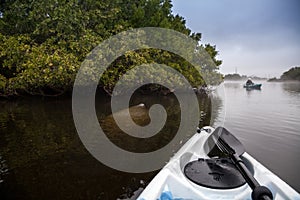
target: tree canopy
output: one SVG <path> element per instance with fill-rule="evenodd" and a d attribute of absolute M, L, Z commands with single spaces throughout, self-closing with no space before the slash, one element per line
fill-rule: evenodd
<path fill-rule="evenodd" d="M 245 75 L 241 75 L 236 73 L 234 74 L 227 74 L 224 76 L 224 80 L 243 80 L 247 79 L 247 76 Z"/>
<path fill-rule="evenodd" d="M 201 33 L 193 33 L 187 28 L 183 17 L 172 14 L 172 4 L 170 0 L 70 0 L 0 0 L 0 95 L 6 96 L 24 93 L 42 95 L 59 95 L 71 90 L 74 82 L 75 77 L 81 63 L 92 49 L 109 37 L 123 31 L 141 27 L 159 27 L 173 29 L 191 37 L 198 42 L 201 40 Z M 178 56 L 171 53 L 157 49 L 147 49 L 143 50 L 130 52 L 116 60 L 99 82 L 99 87 L 107 87 L 109 92 L 118 79 L 120 71 L 123 73 L 132 67 L 144 63 L 159 62 L 170 66 L 181 72 L 190 82 L 193 86 L 198 87 L 205 84 L 202 78 L 194 76 L 193 69 L 190 64 Z M 217 71 L 222 62 L 216 59 L 217 53 L 216 46 L 208 44 L 203 46 L 207 51 L 216 65 L 202 66 L 203 72 L 208 74 L 216 85 L 220 82 L 221 76 Z"/>
<path fill-rule="evenodd" d="M 294 67 L 285 72 L 281 75 L 280 79 L 284 81 L 300 81 L 300 67 Z"/>

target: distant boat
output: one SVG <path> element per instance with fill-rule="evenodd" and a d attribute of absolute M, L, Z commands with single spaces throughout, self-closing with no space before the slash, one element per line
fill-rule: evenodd
<path fill-rule="evenodd" d="M 247 89 L 256 89 L 260 90 L 262 85 L 263 84 L 245 84 L 243 87 Z"/>

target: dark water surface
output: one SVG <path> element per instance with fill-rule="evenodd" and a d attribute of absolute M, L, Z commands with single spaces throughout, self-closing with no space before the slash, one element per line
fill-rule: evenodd
<path fill-rule="evenodd" d="M 248 91 L 242 88 L 243 82 L 226 82 L 218 89 L 226 95 L 221 95 L 222 102 L 218 117 L 214 126 L 223 125 L 238 137 L 245 146 L 246 150 L 254 157 L 299 192 L 300 190 L 300 100 L 300 83 L 276 83 L 262 82 L 262 90 L 252 90 Z"/>
<path fill-rule="evenodd" d="M 127 194 L 131 188 L 140 187 L 141 180 L 149 180 L 154 174 L 132 174 L 122 173 L 111 169 L 103 165 L 92 157 L 85 149 L 78 137 L 73 122 L 70 100 L 51 100 L 33 99 L 14 102 L 1 102 L 0 123 L 0 156 L 1 161 L 0 170 L 0 199 L 117 199 L 122 193 Z"/>
<path fill-rule="evenodd" d="M 89 154 L 81 142 L 75 129 L 72 114 L 71 99 L 36 99 L 31 98 L 7 102 L 0 102 L 0 199 L 121 199 L 125 199 L 133 194 L 137 189 L 145 187 L 158 171 L 148 173 L 136 174 L 120 172 L 103 165 Z M 299 170 L 300 140 L 300 84 L 276 83 L 264 83 L 261 91 L 247 91 L 242 88 L 242 82 L 227 82 L 220 89 L 225 88 L 225 95 L 215 99 L 213 114 L 214 125 L 224 125 L 244 143 L 248 152 L 300 192 Z M 110 120 L 110 99 L 100 94 L 96 99 L 96 108 L 99 121 L 106 131 L 107 136 L 119 146 L 125 149 L 136 152 L 150 151 L 163 147 L 173 138 L 180 121 L 180 110 L 177 99 L 171 96 L 165 97 L 154 97 L 143 95 L 136 95 L 132 100 L 132 105 L 143 103 L 148 107 L 156 103 L 164 105 L 168 114 L 168 121 L 161 133 L 150 141 L 139 140 L 127 138 Z M 209 124 L 210 114 L 209 98 L 199 97 L 199 104 L 201 112 L 201 121 L 200 125 Z M 187 133 L 187 140 L 191 135 Z M 115 137 L 122 134 L 122 137 Z"/>
<path fill-rule="evenodd" d="M 71 99 L 43 99 L 29 98 L 7 102 L 0 101 L 0 199 L 110 199 L 125 199 L 132 196 L 133 192 L 144 187 L 155 175 L 157 171 L 139 174 L 121 172 L 110 168 L 102 164 L 89 154 L 78 137 L 73 121 Z M 139 140 L 126 137 L 122 133 L 111 120 L 110 98 L 99 94 L 96 99 L 97 116 L 107 135 L 115 144 L 129 151 L 138 152 L 152 151 L 165 145 L 174 137 L 180 121 L 180 111 L 178 103 L 175 97 L 136 95 L 131 99 L 132 106 L 143 102 L 147 107 L 159 102 L 166 108 L 168 115 L 167 123 L 160 133 L 150 141 Z M 205 97 L 199 97 L 199 105 L 202 111 L 202 120 L 204 124 L 206 119 L 205 114 L 209 99 Z M 185 136 L 189 138 L 191 134 Z"/>

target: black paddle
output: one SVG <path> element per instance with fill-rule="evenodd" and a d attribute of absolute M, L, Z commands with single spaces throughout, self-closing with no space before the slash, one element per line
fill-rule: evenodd
<path fill-rule="evenodd" d="M 245 165 L 243 161 L 240 157 L 245 151 L 245 149 L 241 142 L 233 135 L 227 130 L 226 129 L 222 127 L 217 127 L 210 137 L 221 151 L 225 154 L 229 156 L 236 166 L 246 181 L 253 191 L 252 192 L 251 196 L 253 200 L 272 200 L 273 196 L 271 192 L 267 187 L 263 186 L 261 186 L 253 176 Z"/>

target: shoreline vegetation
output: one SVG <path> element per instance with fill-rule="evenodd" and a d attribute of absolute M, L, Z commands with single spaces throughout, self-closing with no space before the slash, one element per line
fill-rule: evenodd
<path fill-rule="evenodd" d="M 239 81 L 245 80 L 245 81 L 249 78 L 253 79 L 254 80 L 267 80 L 267 78 L 265 78 L 254 76 L 241 75 L 236 73 L 232 74 L 227 74 L 224 76 L 224 80 Z"/>
<path fill-rule="evenodd" d="M 287 71 L 283 72 L 283 74 L 278 78 L 274 77 L 269 79 L 262 77 L 253 76 L 241 75 L 237 73 L 230 74 L 226 74 L 224 77 L 224 80 L 237 81 L 245 81 L 249 78 L 253 79 L 254 80 L 266 80 L 269 82 L 299 82 L 300 80 L 300 67 L 292 67 Z"/>
<path fill-rule="evenodd" d="M 285 72 L 279 77 L 281 78 L 276 78 L 276 77 L 269 79 L 268 78 L 268 82 L 299 82 L 300 80 L 300 67 L 294 67 Z"/>
<path fill-rule="evenodd" d="M 7 98 L 22 96 L 50 96 L 55 97 L 71 94 L 75 77 L 82 63 L 91 50 L 103 41 L 120 32 L 141 27 L 158 27 L 172 29 L 187 35 L 198 43 L 195 50 L 202 48 L 208 53 L 213 63 L 202 66 L 193 66 L 181 57 L 170 52 L 158 49 L 147 48 L 139 50 L 127 52 L 112 63 L 98 81 L 98 89 L 110 94 L 121 76 L 131 69 L 142 64 L 151 63 L 157 63 L 164 64 L 173 68 L 182 74 L 197 91 L 206 91 L 207 85 L 218 85 L 223 81 L 223 77 L 218 71 L 222 61 L 217 59 L 218 52 L 215 45 L 207 44 L 200 44 L 201 33 L 194 33 L 187 28 L 185 19 L 181 16 L 172 14 L 172 4 L 170 0 L 131 0 L 125 1 L 109 0 L 68 1 L 64 0 L 60 1 L 53 0 L 47 1 L 40 0 L 34 1 L 29 0 L 23 1 L 18 0 L 14 1 L 0 1 L 0 97 Z M 145 87 L 145 92 L 160 92 L 167 95 L 173 91 L 166 91 L 159 86 Z M 210 77 L 211 83 L 206 83 L 202 76 Z M 198 75 L 196 67 L 200 67 L 202 75 Z M 162 78 L 166 78 L 168 74 L 161 74 Z M 138 38 L 136 42 L 140 42 Z"/>

